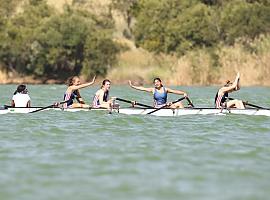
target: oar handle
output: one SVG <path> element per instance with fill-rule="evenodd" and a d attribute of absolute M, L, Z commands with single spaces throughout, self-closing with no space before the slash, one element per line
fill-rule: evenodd
<path fill-rule="evenodd" d="M 186 97 L 186 101 L 187 100 L 189 105 L 191 105 L 194 109 L 194 106 L 192 102 L 189 98 L 190 97 Z"/>
<path fill-rule="evenodd" d="M 117 100 L 127 103 L 133 104 L 135 102 L 132 101 L 120 98 L 117 97 L 116 100 Z M 136 102 L 135 106 L 136 105 L 137 105 L 148 108 L 153 108 L 155 107 L 143 104 Z"/>
<path fill-rule="evenodd" d="M 126 103 L 133 103 L 129 100 L 128 100 L 116 97 L 118 98 L 115 99 Z"/>
<path fill-rule="evenodd" d="M 171 105 L 181 101 L 187 98 L 185 97 L 181 97 L 183 98 L 179 98 L 178 100 L 173 101 Z"/>
<path fill-rule="evenodd" d="M 152 111 L 146 114 L 151 114 L 158 111 L 159 110 L 160 110 L 167 107 L 168 105 L 167 104 L 163 106 Z M 172 102 L 171 105 L 181 101 L 185 99 L 187 97 L 183 97 L 177 100 Z"/>

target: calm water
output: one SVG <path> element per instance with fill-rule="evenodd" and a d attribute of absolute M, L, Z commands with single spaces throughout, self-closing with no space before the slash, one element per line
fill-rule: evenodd
<path fill-rule="evenodd" d="M 0 115 L 1 122 L 0 129 L 0 200 L 7 200 L 55 200 L 114 199 L 118 200 L 135 199 L 141 200 L 188 199 L 222 199 L 240 199 L 247 200 L 270 199 L 270 117 L 258 116 L 190 116 L 176 117 L 130 116 L 97 112 L 83 112 L 71 113 L 56 111 L 47 111 L 33 114 L 12 114 Z M 33 106 L 45 106 L 62 99 L 62 95 L 65 90 L 65 86 L 54 85 L 44 86 L 35 86 L 29 85 L 29 89 Z M 242 88 L 235 97 L 240 96 L 252 103 L 270 107 L 270 88 Z M 211 87 L 181 87 L 188 91 L 195 105 L 202 106 L 211 106 L 217 88 Z M 146 104 L 151 102 L 151 96 L 146 93 L 136 91 L 126 87 L 114 86 L 111 92 L 111 96 L 117 96 L 128 99 L 135 99 Z M 0 85 L 0 105 L 8 104 L 16 85 Z M 98 86 L 82 90 L 85 100 L 89 102 Z M 176 96 L 170 95 L 171 100 L 176 100 Z"/>

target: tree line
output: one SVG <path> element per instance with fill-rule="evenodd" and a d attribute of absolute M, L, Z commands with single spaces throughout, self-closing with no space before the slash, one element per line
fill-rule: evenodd
<path fill-rule="evenodd" d="M 59 13 L 52 7 L 48 6 L 45 0 L 30 0 L 29 3 L 23 6 L 23 11 L 11 15 L 11 13 L 17 12 L 11 9 L 15 7 L 12 3 L 21 2 L 18 0 L 12 0 L 10 4 L 6 3 L 1 9 L 0 38 L 0 58 L 2 70 L 13 71 L 22 74 L 31 74 L 38 78 L 51 78 L 66 79 L 68 76 L 82 73 L 86 78 L 94 75 L 105 75 L 107 71 L 116 61 L 116 56 L 120 49 L 112 40 L 113 27 L 113 22 L 108 16 L 96 16 L 82 9 L 75 9 L 70 6 L 66 6 L 63 12 Z M 0 4 L 8 1 L 1 0 Z"/>
<path fill-rule="evenodd" d="M 136 24 L 133 29 L 136 45 L 157 53 L 175 53 L 181 55 L 188 51 L 196 48 L 209 47 L 214 47 L 221 43 L 228 45 L 232 45 L 237 39 L 242 38 L 253 39 L 262 34 L 270 32 L 270 0 L 158 0 L 138 0 L 127 8 L 133 12 L 136 19 Z M 123 2 L 126 0 L 115 0 Z"/>
<path fill-rule="evenodd" d="M 97 16 L 83 9 L 78 9 L 72 6 L 65 6 L 64 11 L 60 13 L 52 7 L 48 6 L 45 0 L 31 0 L 27 3 L 22 5 L 22 10 L 16 10 L 16 5 L 24 0 L 0 0 L 1 5 L 0 12 L 0 70 L 13 71 L 20 74 L 29 74 L 40 77 L 64 79 L 72 74 L 82 74 L 86 77 L 90 77 L 94 74 L 105 76 L 109 68 L 117 62 L 117 55 L 122 48 L 113 41 L 114 22 L 112 16 Z M 199 48 L 216 48 L 220 43 L 231 45 L 240 38 L 252 40 L 261 34 L 266 34 L 270 32 L 270 0 L 265 0 L 112 0 L 112 8 L 120 10 L 127 21 L 133 39 L 136 45 L 155 53 L 175 54 L 180 56 L 191 50 Z"/>

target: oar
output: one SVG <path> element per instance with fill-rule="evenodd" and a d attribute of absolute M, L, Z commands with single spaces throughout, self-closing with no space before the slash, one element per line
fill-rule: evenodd
<path fill-rule="evenodd" d="M 117 100 L 127 103 L 133 104 L 133 102 L 132 101 L 120 98 L 117 97 L 116 100 Z M 137 105 L 148 108 L 152 108 L 151 109 L 155 107 L 143 104 L 136 102 L 135 106 L 136 105 Z"/>
<path fill-rule="evenodd" d="M 0 105 L 0 110 L 5 110 L 9 108 L 9 106 L 5 105 L 1 106 Z"/>
<path fill-rule="evenodd" d="M 146 114 L 151 114 L 157 111 L 167 107 L 168 105 L 167 104 L 163 106 L 152 111 Z M 183 97 L 175 101 L 173 101 L 171 105 L 181 101 L 185 99 L 187 97 Z"/>
<path fill-rule="evenodd" d="M 187 100 L 189 105 L 191 105 L 191 107 L 195 108 L 194 107 L 194 106 L 192 102 L 189 98 L 190 97 L 186 97 L 186 101 Z"/>
<path fill-rule="evenodd" d="M 28 113 L 33 113 L 38 112 L 44 110 L 48 108 L 51 108 L 55 106 L 56 104 L 55 102 L 54 104 L 41 108 L 30 112 Z M 60 105 L 68 102 L 70 100 L 66 100 L 68 101 L 65 101 L 57 103 L 57 105 Z"/>
<path fill-rule="evenodd" d="M 41 106 L 37 106 L 25 107 L 16 107 L 8 105 L 3 105 L 4 110 L 5 109 L 12 108 L 39 108 L 40 110 Z"/>
<path fill-rule="evenodd" d="M 248 101 L 243 101 L 244 104 L 255 108 L 261 109 L 270 110 L 270 108 L 267 108 L 256 105 L 246 102 Z M 230 100 L 236 100 L 233 98 L 227 98 Z"/>

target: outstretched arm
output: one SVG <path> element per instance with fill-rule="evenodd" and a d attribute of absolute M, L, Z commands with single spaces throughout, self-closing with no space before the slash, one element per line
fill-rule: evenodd
<path fill-rule="evenodd" d="M 129 79 L 129 84 L 131 88 L 142 91 L 151 92 L 153 92 L 153 88 L 147 88 L 139 86 L 134 86 L 130 80 Z"/>
<path fill-rule="evenodd" d="M 235 88 L 236 92 L 238 90 L 240 90 L 240 75 L 239 73 L 239 77 L 237 81 L 237 84 Z"/>
<path fill-rule="evenodd" d="M 180 95 L 184 95 L 184 97 L 187 97 L 188 96 L 186 92 L 179 90 L 175 90 L 168 88 L 166 88 L 168 93 L 171 93 Z"/>
<path fill-rule="evenodd" d="M 96 76 L 94 76 L 93 80 L 90 82 L 78 85 L 79 86 L 70 86 L 70 89 L 74 90 L 72 91 L 84 88 L 92 85 L 93 84 L 94 84 Z"/>

